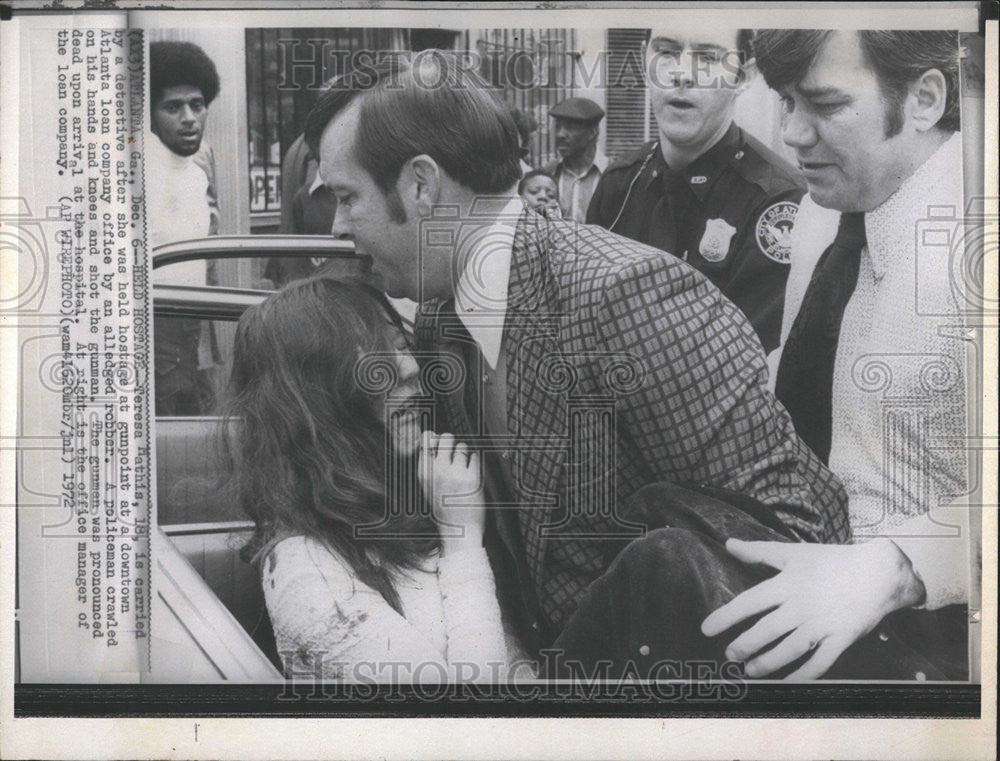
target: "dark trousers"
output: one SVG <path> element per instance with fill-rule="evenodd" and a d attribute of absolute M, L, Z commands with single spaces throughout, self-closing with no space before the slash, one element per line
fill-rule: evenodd
<path fill-rule="evenodd" d="M 699 631 L 704 617 L 745 590 L 777 573 L 771 568 L 743 564 L 724 550 L 727 537 L 755 541 L 790 541 L 769 510 L 747 498 L 710 489 L 687 489 L 667 484 L 650 484 L 635 495 L 624 512 L 632 519 L 641 518 L 651 529 L 645 538 L 632 541 L 588 589 L 580 605 L 546 656 L 546 675 L 557 679 L 601 674 L 610 679 L 632 676 L 639 678 L 719 678 L 734 671 L 725 665 L 725 647 L 757 620 L 749 620 L 711 639 Z M 846 649 L 824 678 L 864 680 L 964 680 L 968 678 L 968 633 L 967 606 L 953 606 L 936 611 L 902 610 L 887 616 L 873 631 Z M 797 668 L 805 658 L 766 678 L 779 678 Z"/>

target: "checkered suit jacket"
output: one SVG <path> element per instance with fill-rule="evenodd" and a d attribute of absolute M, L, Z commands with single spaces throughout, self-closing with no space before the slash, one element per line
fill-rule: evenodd
<path fill-rule="evenodd" d="M 462 363 L 465 382 L 438 390 L 435 427 L 509 452 L 518 493 L 517 517 L 528 568 L 544 618 L 557 632 L 576 608 L 579 597 L 629 539 L 641 533 L 618 513 L 625 498 L 646 484 L 660 481 L 720 487 L 749 495 L 769 506 L 792 534 L 808 541 L 847 541 L 850 535 L 845 494 L 839 482 L 795 435 L 788 415 L 767 389 L 764 353 L 747 319 L 705 277 L 675 257 L 598 228 L 524 212 L 518 224 L 513 249 L 503 348 L 507 363 L 507 439 L 489 439 L 483 423 L 478 354 L 448 301 L 422 304 L 415 328 L 418 357 Z"/>

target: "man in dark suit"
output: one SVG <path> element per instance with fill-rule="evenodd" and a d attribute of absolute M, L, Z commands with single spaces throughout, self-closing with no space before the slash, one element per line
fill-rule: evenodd
<path fill-rule="evenodd" d="M 390 296 L 412 298 L 422 304 L 416 327 L 417 353 L 439 402 L 435 427 L 466 437 L 485 452 L 487 491 L 493 517 L 486 543 L 493 559 L 507 609 L 518 615 L 529 648 L 558 643 L 586 592 L 644 527 L 623 514 L 623 500 L 650 483 L 684 484 L 700 505 L 723 493 L 745 501 L 774 531 L 797 540 L 844 541 L 848 534 L 842 487 L 795 435 L 790 420 L 767 389 L 764 354 L 746 318 L 707 279 L 679 260 L 611 233 L 564 220 L 550 221 L 525 210 L 518 197 L 518 134 L 508 112 L 471 73 L 459 69 L 451 57 L 438 51 L 419 55 L 412 63 L 393 57 L 366 79 L 348 79 L 322 95 L 306 126 L 307 139 L 320 156 L 320 175 L 339 201 L 332 234 L 351 234 L 360 253 L 371 255 L 380 284 Z"/>

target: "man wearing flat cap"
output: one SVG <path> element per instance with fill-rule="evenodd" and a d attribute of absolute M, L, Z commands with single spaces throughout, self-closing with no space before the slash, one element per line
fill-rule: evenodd
<path fill-rule="evenodd" d="M 599 125 L 605 113 L 598 104 L 586 98 L 573 97 L 562 101 L 549 111 L 549 115 L 555 119 L 556 148 L 561 158 L 546 165 L 544 170 L 555 178 L 559 189 L 559 201 L 563 218 L 584 222 L 593 193 L 607 164 L 607 159 L 597 148 Z"/>

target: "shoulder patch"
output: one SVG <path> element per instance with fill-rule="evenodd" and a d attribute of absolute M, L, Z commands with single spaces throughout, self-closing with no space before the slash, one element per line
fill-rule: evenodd
<path fill-rule="evenodd" d="M 798 204 L 788 201 L 783 201 L 771 205 L 763 211 L 757 221 L 755 228 L 755 235 L 758 246 L 763 254 L 774 261 L 783 264 L 788 264 L 790 260 L 790 239 L 798 209 Z"/>

